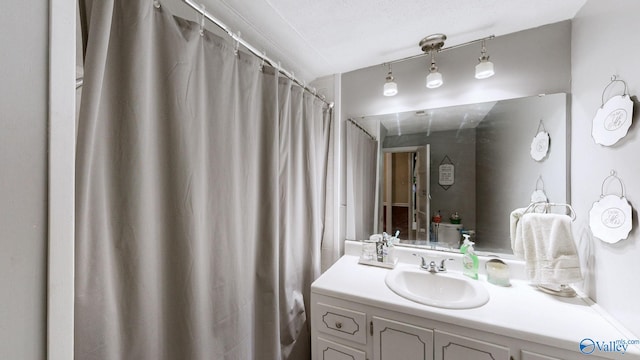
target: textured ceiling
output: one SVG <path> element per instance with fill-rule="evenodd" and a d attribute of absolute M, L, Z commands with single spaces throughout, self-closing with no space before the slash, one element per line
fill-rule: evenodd
<path fill-rule="evenodd" d="M 444 46 L 450 46 L 494 34 L 498 36 L 573 18 L 587 0 L 323 0 L 196 0 L 205 4 L 207 10 L 224 22 L 234 32 L 240 31 L 242 38 L 247 40 L 257 48 L 264 50 L 269 57 L 280 62 L 285 69 L 293 72 L 300 80 L 308 82 L 322 76 L 350 71 L 422 53 L 417 44 L 425 36 L 435 33 L 444 33 L 449 38 Z"/>

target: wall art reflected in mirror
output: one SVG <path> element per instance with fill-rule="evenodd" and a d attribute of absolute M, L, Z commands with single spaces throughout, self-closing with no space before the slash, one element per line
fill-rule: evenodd
<path fill-rule="evenodd" d="M 363 117 L 352 120 L 369 129 L 379 128 L 380 151 L 378 158 L 378 179 L 373 179 L 380 187 L 376 194 L 376 214 L 372 233 L 400 231 L 401 244 L 457 251 L 463 232 L 471 234 L 478 251 L 486 253 L 512 254 L 510 239 L 510 214 L 512 210 L 529 205 L 533 197 L 539 197 L 542 192 L 550 202 L 569 203 L 569 131 L 567 94 L 561 93 L 434 109 L 423 109 L 407 112 Z M 542 123 L 550 139 L 548 152 L 542 160 L 537 161 L 531 158 L 531 145 Z M 428 147 L 428 176 L 420 175 L 416 149 Z M 419 184 L 427 178 L 429 184 Z"/>

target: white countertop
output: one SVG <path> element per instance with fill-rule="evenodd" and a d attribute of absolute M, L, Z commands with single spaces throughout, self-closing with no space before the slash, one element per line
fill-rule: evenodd
<path fill-rule="evenodd" d="M 358 264 L 359 256 L 345 255 L 312 284 L 312 293 L 325 295 L 438 321 L 505 336 L 522 339 L 572 351 L 577 351 L 581 339 L 588 338 L 598 341 L 614 341 L 620 339 L 635 339 L 615 322 L 587 297 L 564 298 L 543 293 L 522 280 L 511 280 L 512 287 L 500 287 L 487 282 L 485 276 L 481 274 L 479 279 L 491 295 L 489 302 L 481 307 L 470 309 L 445 309 L 420 304 L 404 298 L 396 294 L 387 287 L 384 281 L 386 274 L 391 270 L 377 267 Z M 598 353 L 597 356 L 610 356 L 629 359 L 640 358 L 640 346 L 629 346 L 626 355 Z M 398 263 L 397 267 L 405 266 L 416 267 L 417 261 L 412 263 Z"/>

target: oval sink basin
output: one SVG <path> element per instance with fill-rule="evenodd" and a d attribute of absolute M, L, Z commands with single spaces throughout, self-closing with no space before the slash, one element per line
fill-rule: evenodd
<path fill-rule="evenodd" d="M 487 303 L 489 299 L 489 294 L 482 284 L 475 280 L 465 278 L 461 275 L 449 273 L 431 273 L 416 267 L 398 267 L 388 273 L 385 279 L 386 285 L 395 293 L 407 299 L 423 304 L 442 308 L 455 309 L 465 309 L 478 307 Z"/>

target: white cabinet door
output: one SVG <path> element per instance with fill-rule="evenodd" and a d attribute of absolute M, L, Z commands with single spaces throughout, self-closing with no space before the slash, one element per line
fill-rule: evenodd
<path fill-rule="evenodd" d="M 552 357 L 535 353 L 523 350 L 522 352 L 521 350 L 521 360 L 561 360 L 561 359 L 554 357 Z"/>
<path fill-rule="evenodd" d="M 366 353 L 360 350 L 356 349 L 337 343 L 318 337 L 317 340 L 317 359 L 322 360 L 366 360 Z"/>
<path fill-rule="evenodd" d="M 478 360 L 510 360 L 510 352 L 509 348 L 499 345 L 483 341 L 468 338 L 436 330 L 435 333 L 435 360 L 467 360 L 471 359 Z"/>
<path fill-rule="evenodd" d="M 374 316 L 372 317 L 373 325 L 373 356 L 374 360 L 431 360 L 433 357 L 433 331 L 424 328 Z"/>

